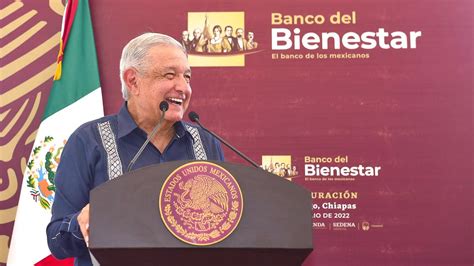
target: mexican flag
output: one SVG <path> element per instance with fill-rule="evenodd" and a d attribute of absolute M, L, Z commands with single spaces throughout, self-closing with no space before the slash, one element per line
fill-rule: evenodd
<path fill-rule="evenodd" d="M 47 245 L 46 232 L 46 227 L 51 217 L 51 208 L 55 195 L 55 174 L 60 158 L 62 150 L 70 134 L 83 123 L 103 116 L 103 107 L 94 39 L 88 0 L 69 0 L 66 6 L 63 21 L 61 42 L 57 68 L 53 84 L 31 154 L 24 173 L 17 213 L 8 258 L 8 265 L 72 265 L 72 259 L 57 262 L 52 256 Z"/>

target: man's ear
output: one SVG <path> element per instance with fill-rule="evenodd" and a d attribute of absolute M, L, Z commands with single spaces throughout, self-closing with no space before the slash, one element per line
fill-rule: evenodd
<path fill-rule="evenodd" d="M 128 92 L 133 95 L 137 95 L 141 92 L 140 91 L 138 84 L 138 74 L 135 68 L 130 68 L 126 70 L 125 70 L 123 74 L 123 78 L 127 86 L 129 91 Z"/>

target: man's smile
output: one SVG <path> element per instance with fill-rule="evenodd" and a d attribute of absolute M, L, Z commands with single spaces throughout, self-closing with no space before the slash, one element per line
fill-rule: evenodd
<path fill-rule="evenodd" d="M 168 97 L 167 99 L 166 97 L 166 101 L 170 103 L 171 104 L 173 104 L 181 106 L 183 102 L 183 99 L 179 98 L 172 97 Z"/>

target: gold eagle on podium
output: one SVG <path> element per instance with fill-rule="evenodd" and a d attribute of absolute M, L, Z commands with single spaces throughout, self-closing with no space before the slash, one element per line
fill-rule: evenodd
<path fill-rule="evenodd" d="M 221 222 L 229 209 L 229 196 L 224 186 L 212 177 L 205 175 L 198 175 L 191 179 L 185 182 L 179 182 L 179 188 L 184 191 L 180 194 L 175 194 L 177 197 L 178 213 L 181 213 L 181 217 L 185 225 L 191 227 L 197 231 L 207 231 L 216 228 L 219 222 Z"/>

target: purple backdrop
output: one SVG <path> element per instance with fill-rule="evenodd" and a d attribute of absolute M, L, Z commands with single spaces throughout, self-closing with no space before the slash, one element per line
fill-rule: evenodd
<path fill-rule="evenodd" d="M 472 1 L 447 2 L 443 1 L 340 1 L 245 2 L 224 3 L 216 1 L 151 3 L 147 1 L 135 1 L 132 7 L 128 1 L 102 1 L 91 4 L 93 15 L 106 113 L 116 112 L 122 103 L 119 91 L 118 65 L 121 49 L 128 40 L 145 31 L 161 32 L 180 38 L 182 30 L 187 29 L 187 12 L 216 12 L 243 11 L 245 15 L 245 28 L 253 30 L 262 52 L 245 56 L 245 67 L 210 67 L 193 69 L 193 99 L 190 109 L 200 113 L 203 122 L 259 162 L 262 155 L 291 155 L 292 163 L 297 166 L 301 176 L 292 180 L 314 192 L 357 191 L 357 199 L 341 200 L 314 199 L 315 203 L 333 202 L 357 204 L 357 209 L 349 211 L 350 219 L 314 219 L 327 225 L 336 222 L 355 222 L 360 229 L 334 230 L 314 230 L 314 251 L 304 265 L 377 265 L 381 264 L 406 265 L 472 265 L 472 207 L 472 18 Z M 271 40 L 271 29 L 277 27 L 296 28 L 288 25 L 271 25 L 271 12 L 278 12 L 291 15 L 321 14 L 327 17 L 337 11 L 357 14 L 357 23 L 350 25 L 298 25 L 302 32 L 366 32 L 383 28 L 387 31 L 422 31 L 416 49 L 394 50 L 375 49 L 350 51 L 346 50 L 286 51 L 281 53 L 370 53 L 370 59 L 346 60 L 272 60 Z M 357 177 L 352 181 L 313 181 L 303 177 L 304 156 L 334 157 L 338 155 L 349 156 L 348 165 L 382 166 L 381 174 L 376 177 Z M 382 226 L 365 231 L 359 227 L 363 221 Z M 230 161 L 244 162 L 227 150 L 226 155 Z"/>
<path fill-rule="evenodd" d="M 292 181 L 314 192 L 314 203 L 323 208 L 314 210 L 314 215 L 327 215 L 314 220 L 314 251 L 303 265 L 472 265 L 472 72 L 473 1 L 466 0 L 453 2 L 437 0 L 407 1 L 386 0 L 382 2 L 373 0 L 349 1 L 268 1 L 252 2 L 186 1 L 164 2 L 109 0 L 91 2 L 91 7 L 106 114 L 115 113 L 122 105 L 118 67 L 121 50 L 128 40 L 146 31 L 162 32 L 180 39 L 182 29 L 188 29 L 188 12 L 244 12 L 245 31 L 254 31 L 261 52 L 245 55 L 245 67 L 193 67 L 193 98 L 190 109 L 200 113 L 202 122 L 260 163 L 263 155 L 287 155 L 300 172 Z M 422 31 L 415 49 L 364 49 L 272 50 L 272 28 L 287 28 L 291 30 L 301 28 L 301 33 L 314 32 L 360 33 L 384 28 L 388 32 Z M 356 176 L 344 181 L 304 176 L 305 156 L 334 158 L 338 156 L 347 156 L 349 163 L 318 163 L 322 166 L 381 166 L 379 176 Z M 347 25 L 333 25 L 327 21 L 321 25 L 271 25 L 271 14 L 276 12 L 289 15 L 322 15 L 327 18 L 338 11 L 347 14 L 356 11 L 357 23 Z M 30 66 L 1 83 L 3 92 L 54 61 L 57 53 L 52 51 Z M 342 54 L 346 53 L 369 54 L 368 59 L 296 59 L 290 60 L 272 59 L 272 54 Z M 22 1 L 40 11 L 37 19 L 49 21 L 40 38 L 48 38 L 59 29 L 59 17 L 45 6 Z M 14 167 L 19 180 L 20 157 L 28 157 L 31 147 L 31 143 L 16 148 L 12 161 L 6 162 L 3 172 Z M 24 44 L 19 51 L 2 59 L 3 66 L 37 44 Z M 39 92 L 47 93 L 51 82 L 46 82 L 21 99 L 32 98 Z M 1 210 L 14 207 L 19 195 L 18 190 L 15 196 L 1 203 Z M 322 207 L 332 204 L 354 204 L 357 209 L 341 210 Z M 7 223 L 0 226 L 2 235 L 10 235 L 13 223 Z M 20 143 L 38 126 L 40 114 L 35 119 Z M 227 149 L 226 158 L 230 161 L 246 163 Z M 358 193 L 356 197 L 344 198 L 336 196 L 346 191 Z M 340 223 L 354 223 L 355 228 L 337 225 Z M 9 182 L 0 182 L 0 190 L 9 186 Z M 43 96 L 39 112 L 44 109 L 45 101 Z M 8 134 L 2 141 L 2 146 L 10 139 Z M 5 26 L 12 17 L 0 22 Z M 16 36 L 9 35 L 2 42 Z M 34 25 L 24 24 L 25 29 Z"/>

